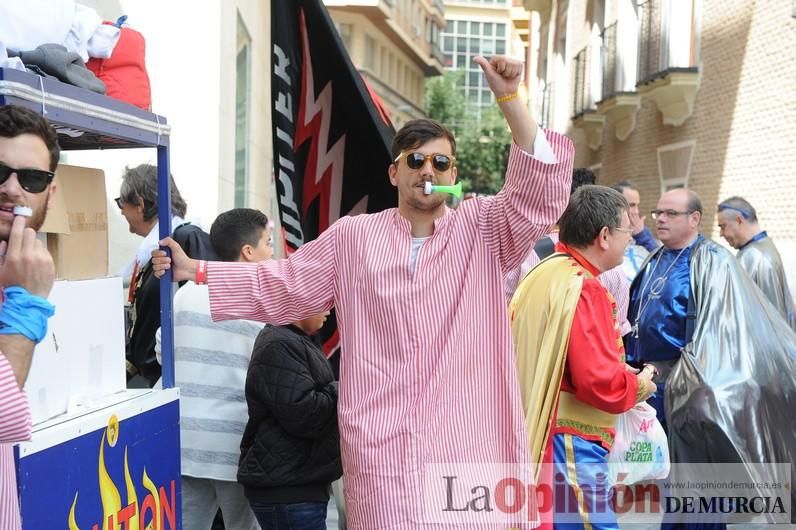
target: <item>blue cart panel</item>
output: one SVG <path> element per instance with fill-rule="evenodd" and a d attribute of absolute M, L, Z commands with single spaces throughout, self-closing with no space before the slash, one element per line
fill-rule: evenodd
<path fill-rule="evenodd" d="M 94 425 L 99 415 L 108 424 L 57 444 L 29 452 L 23 443 L 18 464 L 23 530 L 65 528 L 72 530 L 125 530 L 129 529 L 176 530 L 181 528 L 181 504 L 179 446 L 179 409 L 177 399 L 141 412 L 131 411 L 129 403 L 92 413 Z M 91 428 L 91 422 L 78 418 L 68 422 L 70 430 L 80 425 Z M 34 434 L 34 440 L 48 438 L 46 430 Z"/>

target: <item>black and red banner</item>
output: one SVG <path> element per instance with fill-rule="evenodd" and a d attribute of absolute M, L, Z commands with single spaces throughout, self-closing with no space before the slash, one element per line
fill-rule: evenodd
<path fill-rule="evenodd" d="M 341 216 L 375 212 L 397 205 L 397 195 L 386 174 L 391 160 L 389 148 L 394 132 L 389 115 L 354 66 L 323 3 L 319 0 L 271 0 L 272 57 L 272 111 L 274 166 L 280 213 L 286 252 L 291 253 L 302 244 L 315 238 Z M 335 323 L 330 319 L 331 326 L 324 328 L 324 350 L 330 356 L 338 343 Z"/>

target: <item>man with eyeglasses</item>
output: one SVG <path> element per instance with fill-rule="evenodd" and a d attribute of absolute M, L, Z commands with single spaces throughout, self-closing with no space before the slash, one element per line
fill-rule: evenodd
<path fill-rule="evenodd" d="M 796 331 L 796 312 L 781 257 L 776 247 L 766 231 L 761 230 L 755 210 L 750 203 L 741 197 L 735 196 L 727 199 L 718 205 L 717 210 L 718 223 L 720 234 L 730 246 L 738 250 L 736 257 L 741 265 L 793 329 Z"/>
<path fill-rule="evenodd" d="M 143 238 L 133 258 L 119 274 L 124 278 L 131 278 L 128 294 L 129 311 L 127 320 L 126 371 L 128 388 L 151 388 L 161 375 L 161 367 L 156 358 L 155 345 L 155 334 L 160 325 L 160 298 L 159 281 L 154 277 L 150 261 L 152 249 L 157 248 L 159 234 L 158 173 L 156 166 L 145 163 L 125 170 L 120 189 L 120 196 L 114 199 L 131 232 Z M 169 176 L 170 188 L 172 236 L 191 257 L 203 259 L 218 259 L 208 236 L 202 228 L 184 220 L 188 207 L 179 190 L 173 177 Z"/>
<path fill-rule="evenodd" d="M 633 326 L 628 341 L 628 353 L 630 358 L 640 362 L 660 363 L 665 380 L 669 368 L 680 356 L 681 349 L 686 345 L 685 315 L 690 289 L 690 272 L 689 261 L 693 248 L 704 240 L 698 231 L 702 213 L 702 205 L 698 196 L 689 190 L 677 189 L 664 194 L 659 201 L 657 208 L 649 213 L 656 223 L 657 235 L 664 246 L 649 256 L 632 283 L 628 317 Z M 650 401 L 657 411 L 662 425 L 666 427 L 663 403 L 663 383 Z"/>
<path fill-rule="evenodd" d="M 701 236 L 698 231 L 703 209 L 698 194 L 686 189 L 676 189 L 663 194 L 651 215 L 656 222 L 657 234 L 664 246 L 651 254 L 632 284 L 629 314 L 633 327 L 628 344 L 628 357 L 639 363 L 654 363 L 661 373 L 657 391 L 649 401 L 657 410 L 659 419 L 668 432 L 672 462 L 762 463 L 796 461 L 796 431 L 782 426 L 792 425 L 792 412 L 796 406 L 796 380 L 776 374 L 796 374 L 796 333 L 782 325 L 782 319 L 727 249 Z M 690 525 L 683 521 L 663 524 L 662 528 L 682 528 Z M 761 467 L 751 469 L 753 479 L 765 481 L 773 477 L 757 475 Z M 717 518 L 712 526 L 723 527 L 723 522 Z"/>
<path fill-rule="evenodd" d="M 35 345 L 46 336 L 47 321 L 55 309 L 46 300 L 54 281 L 55 272 L 52 258 L 36 234 L 46 218 L 46 212 L 55 191 L 54 172 L 59 160 L 60 151 L 55 130 L 46 120 L 31 110 L 14 106 L 2 106 L 0 110 L 0 296 L 2 303 L 0 310 L 0 528 L 14 530 L 21 529 L 15 469 L 12 444 L 30 439 L 32 419 L 26 396 L 22 389 L 28 374 Z M 33 211 L 29 218 L 14 214 L 14 206 L 27 206 Z"/>
<path fill-rule="evenodd" d="M 556 245 L 557 253 L 537 266 L 521 282 L 510 304 L 512 329 L 517 348 L 517 362 L 533 462 L 552 463 L 552 468 L 540 470 L 540 483 L 552 485 L 553 477 L 566 477 L 563 490 L 556 484 L 554 496 L 555 514 L 542 514 L 557 524 L 608 530 L 618 528 L 611 501 L 612 488 L 597 489 L 598 474 L 608 475 L 607 456 L 613 445 L 618 415 L 647 399 L 656 389 L 652 379 L 655 369 L 651 364 L 636 373 L 625 364 L 622 336 L 616 316 L 617 302 L 599 279 L 606 271 L 617 270 L 632 233 L 627 201 L 619 192 L 604 186 L 584 185 L 573 194 L 560 222 L 560 240 Z M 563 507 L 568 496 L 574 497 L 582 490 L 585 510 L 567 514 Z"/>
<path fill-rule="evenodd" d="M 411 120 L 394 136 L 388 178 L 398 191 L 398 207 L 373 214 L 341 218 L 314 240 L 302 246 L 287 259 L 254 265 L 209 263 L 189 259 L 170 238 L 160 242 L 171 247 L 172 259 L 155 250 L 152 260 L 159 277 L 170 267 L 175 281 L 188 279 L 208 282 L 213 319 L 246 318 L 284 325 L 336 307 L 342 348 L 338 410 L 345 483 L 346 510 L 351 528 L 412 530 L 427 527 L 430 518 L 442 516 L 446 501 L 444 491 L 437 499 L 421 494 L 432 464 L 456 462 L 467 465 L 528 462 L 527 440 L 502 281 L 503 273 L 519 265 L 538 239 L 556 222 L 567 203 L 573 160 L 572 141 L 552 131 L 541 132 L 518 94 L 523 62 L 497 55 L 493 58 L 475 57 L 513 134 L 505 186 L 496 196 L 465 201 L 455 210 L 448 209 L 443 193 L 425 194 L 425 182 L 448 186 L 457 180 L 455 139 L 448 129 L 430 119 Z M 470 512 L 457 528 L 483 527 L 483 513 Z M 420 504 L 424 499 L 439 509 L 427 513 Z"/>

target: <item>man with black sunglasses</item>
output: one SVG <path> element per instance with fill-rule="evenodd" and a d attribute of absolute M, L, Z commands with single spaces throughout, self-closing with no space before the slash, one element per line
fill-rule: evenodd
<path fill-rule="evenodd" d="M 475 57 L 514 136 L 504 188 L 497 196 L 466 201 L 455 210 L 448 209 L 444 193 L 425 194 L 425 184 L 450 185 L 457 179 L 455 138 L 445 126 L 428 119 L 411 120 L 394 135 L 388 178 L 398 191 L 398 207 L 367 215 L 340 218 L 315 240 L 303 245 L 287 259 L 256 264 L 218 263 L 191 260 L 171 238 L 160 242 L 171 247 L 172 259 L 160 251 L 153 252 L 152 264 L 158 277 L 172 267 L 174 281 L 191 280 L 209 284 L 212 317 L 217 320 L 248 318 L 278 325 L 294 322 L 336 307 L 342 348 L 338 410 L 344 471 L 346 510 L 351 527 L 417 529 L 439 518 L 448 499 L 420 493 L 428 480 L 443 486 L 444 478 L 434 473 L 434 463 L 456 462 L 470 466 L 529 462 L 527 438 L 502 282 L 503 273 L 516 267 L 558 218 L 568 202 L 574 150 L 570 139 L 551 131 L 541 132 L 518 94 L 523 62 L 497 55 L 490 59 Z M 469 512 L 452 527 L 467 528 L 484 521 L 484 513 Z M 425 499 L 428 511 L 417 505 Z"/>
<path fill-rule="evenodd" d="M 47 132 L 46 127 L 51 127 L 45 120 L 32 111 L 20 107 L 6 106 L 0 108 L 3 114 L 4 130 L 0 132 L 4 146 L 4 153 L 0 160 L 0 239 L 7 240 L 13 219 L 13 207 L 18 205 L 27 206 L 33 210 L 33 214 L 27 221 L 27 226 L 37 231 L 44 223 L 46 213 L 56 189 L 53 178 L 60 154 L 54 130 L 52 139 L 44 140 L 44 136 Z M 13 131 L 24 131 L 12 136 Z M 45 144 L 50 141 L 54 146 Z"/>
<path fill-rule="evenodd" d="M 720 234 L 730 246 L 738 250 L 736 257 L 741 265 L 770 301 L 779 311 L 794 331 L 796 331 L 796 311 L 788 284 L 782 259 L 773 241 L 760 226 L 755 208 L 747 201 L 741 197 L 733 196 L 720 203 L 717 208 L 717 215 Z"/>
<path fill-rule="evenodd" d="M 31 439 L 31 417 L 27 399 L 22 389 L 28 374 L 35 345 L 45 337 L 48 317 L 53 314 L 53 307 L 46 300 L 54 281 L 53 259 L 35 233 L 44 222 L 47 209 L 55 191 L 55 185 L 52 181 L 60 152 L 55 130 L 46 120 L 31 110 L 14 106 L 1 106 L 0 111 L 0 295 L 2 302 L 0 309 L 0 528 L 18 530 L 21 526 L 18 504 L 12 444 Z M 13 214 L 16 206 L 25 206 L 33 210 L 29 218 Z"/>

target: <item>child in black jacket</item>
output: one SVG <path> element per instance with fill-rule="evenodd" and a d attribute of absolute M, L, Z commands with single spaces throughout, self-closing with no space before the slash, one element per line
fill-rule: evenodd
<path fill-rule="evenodd" d="M 249 418 L 241 443 L 241 454 L 237 480 L 244 485 L 246 495 L 263 530 L 299 529 L 325 530 L 326 511 L 331 483 L 342 475 L 337 414 L 338 385 L 329 362 L 310 336 L 321 328 L 328 312 L 287 326 L 266 326 L 256 340 L 245 387 Z"/>

